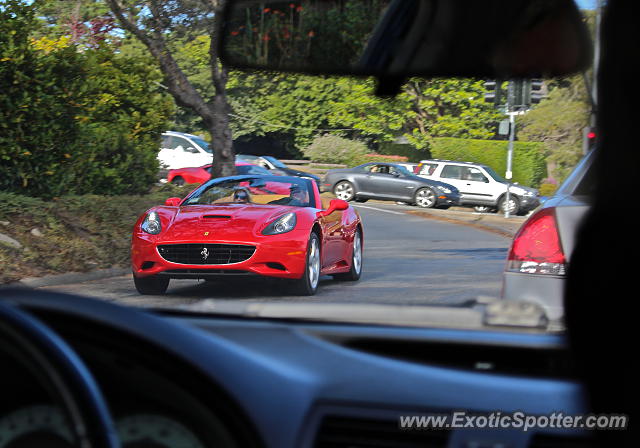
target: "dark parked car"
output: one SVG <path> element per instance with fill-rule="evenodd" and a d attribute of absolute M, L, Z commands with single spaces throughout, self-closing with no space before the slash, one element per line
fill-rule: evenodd
<path fill-rule="evenodd" d="M 422 178 L 413 174 L 403 167 L 395 164 L 387 163 L 369 163 L 348 169 L 339 169 L 329 170 L 323 182 L 323 190 L 332 191 L 340 199 L 348 201 L 354 200 L 361 202 L 371 199 L 398 201 L 406 202 L 427 208 L 447 208 L 460 203 L 460 195 L 457 188 L 445 183 Z"/>
<path fill-rule="evenodd" d="M 270 156 L 261 156 L 242 154 L 238 154 L 236 158 L 243 160 L 252 164 L 260 166 L 270 170 L 272 174 L 287 176 L 292 176 L 305 178 L 309 178 L 315 181 L 319 188 L 321 187 L 321 179 L 316 175 L 303 171 L 290 168 L 282 162 L 274 157 Z"/>

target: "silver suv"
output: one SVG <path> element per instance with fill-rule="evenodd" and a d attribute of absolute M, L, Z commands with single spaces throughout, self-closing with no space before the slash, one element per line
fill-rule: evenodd
<path fill-rule="evenodd" d="M 499 210 L 505 213 L 507 206 L 506 194 L 509 182 L 501 177 L 489 166 L 475 163 L 433 159 L 435 160 L 422 160 L 415 170 L 415 174 L 424 178 L 442 181 L 457 187 L 461 195 L 461 206 L 474 206 L 478 212 Z M 510 198 L 508 206 L 510 214 L 525 214 L 540 205 L 538 190 L 515 184 L 510 184 Z"/>

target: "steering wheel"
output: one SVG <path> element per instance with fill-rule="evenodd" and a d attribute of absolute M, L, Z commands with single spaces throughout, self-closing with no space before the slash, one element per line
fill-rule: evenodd
<path fill-rule="evenodd" d="M 0 351 L 8 353 L 29 370 L 42 382 L 45 389 L 51 392 L 52 397 L 62 409 L 69 424 L 71 433 L 75 435 L 75 446 L 82 448 L 116 448 L 120 446 L 112 419 L 99 388 L 93 377 L 83 362 L 68 344 L 49 328 L 33 316 L 9 304 L 0 302 Z M 10 369 L 12 365 L 6 365 L 2 369 Z"/>

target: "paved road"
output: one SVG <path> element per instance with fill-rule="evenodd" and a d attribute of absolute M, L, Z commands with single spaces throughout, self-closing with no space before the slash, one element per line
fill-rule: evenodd
<path fill-rule="evenodd" d="M 474 228 L 412 215 L 404 213 L 416 208 L 390 204 L 367 204 L 355 205 L 363 218 L 365 238 L 364 268 L 361 280 L 355 283 L 337 282 L 330 277 L 322 278 L 318 295 L 311 297 L 290 297 L 280 282 L 261 279 L 225 279 L 214 282 L 199 282 L 191 280 L 172 280 L 166 296 L 140 296 L 136 292 L 130 275 L 99 280 L 78 284 L 47 287 L 49 289 L 87 295 L 138 306 L 164 306 L 176 304 L 193 304 L 205 299 L 229 299 L 246 302 L 276 301 L 281 302 L 291 301 L 347 303 L 351 302 L 404 305 L 461 304 L 479 295 L 498 296 L 501 285 L 501 277 L 509 241 L 507 237 Z"/>

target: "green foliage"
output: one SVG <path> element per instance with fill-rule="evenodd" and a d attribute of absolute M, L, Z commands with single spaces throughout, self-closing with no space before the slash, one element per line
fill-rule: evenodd
<path fill-rule="evenodd" d="M 533 109 L 523 116 L 518 118 L 518 138 L 522 140 L 543 142 L 548 160 L 554 167 L 552 175 L 560 181 L 565 179 L 578 162 L 582 156 L 582 130 L 588 125 L 589 117 L 589 106 L 587 93 L 581 76 L 558 80 L 549 83 L 549 95 Z"/>
<path fill-rule="evenodd" d="M 490 166 L 499 174 L 505 173 L 508 142 L 502 141 L 450 138 L 434 138 L 430 148 L 433 158 L 480 163 Z M 513 181 L 527 186 L 538 187 L 546 174 L 546 164 L 544 154 L 544 147 L 543 143 L 525 142 L 515 142 L 513 154 Z"/>
<path fill-rule="evenodd" d="M 160 135 L 170 114 L 170 103 L 158 94 L 153 71 L 148 70 L 148 60 L 119 57 L 108 48 L 85 48 L 81 51 L 67 39 L 42 37 L 35 39 L 31 37 L 40 29 L 36 16 L 36 5 L 18 1 L 7 2 L 0 10 L 0 136 L 0 189 L 44 197 L 85 192 L 116 194 L 145 190 L 154 182 L 157 169 L 156 157 Z"/>
<path fill-rule="evenodd" d="M 547 183 L 542 183 L 539 188 L 539 194 L 542 196 L 553 196 L 557 190 L 559 185 Z"/>
<path fill-rule="evenodd" d="M 365 144 L 362 142 L 346 139 L 335 135 L 324 135 L 315 138 L 311 144 L 304 150 L 304 156 L 314 162 L 321 163 L 344 164 L 350 166 L 355 166 L 367 162 L 367 154 L 370 152 Z"/>
<path fill-rule="evenodd" d="M 369 162 L 388 162 L 393 163 L 406 162 L 408 158 L 401 155 L 379 154 L 371 152 L 364 142 L 349 139 L 334 135 L 327 134 L 315 138 L 310 145 L 303 150 L 304 156 L 315 163 L 342 164 L 352 167 Z"/>

